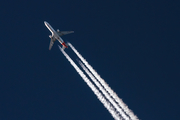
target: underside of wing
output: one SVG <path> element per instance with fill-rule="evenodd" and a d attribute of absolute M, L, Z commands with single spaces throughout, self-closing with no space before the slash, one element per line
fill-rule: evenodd
<path fill-rule="evenodd" d="M 53 38 L 51 38 L 49 46 L 49 50 L 51 50 L 52 46 L 53 46 L 54 42 Z"/>
<path fill-rule="evenodd" d="M 57 30 L 58 35 L 61 36 L 66 35 L 72 33 L 74 33 L 74 31 L 61 31 Z"/>

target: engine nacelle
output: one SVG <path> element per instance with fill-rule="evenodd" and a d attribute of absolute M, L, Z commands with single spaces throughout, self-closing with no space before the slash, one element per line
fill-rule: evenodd
<path fill-rule="evenodd" d="M 60 32 L 58 28 L 57 31 L 58 32 Z"/>
<path fill-rule="evenodd" d="M 49 35 L 50 38 L 53 38 L 51 37 L 53 36 Z"/>

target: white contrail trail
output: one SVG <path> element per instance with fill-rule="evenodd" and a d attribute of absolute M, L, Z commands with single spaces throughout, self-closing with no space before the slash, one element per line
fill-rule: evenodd
<path fill-rule="evenodd" d="M 99 74 L 93 69 L 91 65 L 89 65 L 89 64 L 82 56 L 72 45 L 73 44 L 68 43 L 68 44 L 71 48 L 81 60 L 92 73 L 98 80 L 101 84 L 108 92 L 111 96 L 118 104 L 125 112 L 130 118 L 130 119 L 135 120 L 139 120 L 134 114 L 128 107 L 117 95 L 109 86 L 100 76 L 101 75 L 97 75 Z"/>
<path fill-rule="evenodd" d="M 83 69 L 95 84 L 99 89 L 99 90 L 103 91 L 102 92 L 105 96 L 110 102 L 118 111 L 122 117 L 126 120 L 129 120 L 129 116 L 128 118 L 126 115 L 119 106 L 115 103 L 114 98 L 113 100 L 110 96 L 104 89 L 96 79 L 89 71 L 83 64 L 83 63 L 78 60 L 79 63 Z"/>
<path fill-rule="evenodd" d="M 66 53 L 59 45 L 59 48 L 64 55 L 75 69 L 79 74 L 82 78 L 87 84 L 98 98 L 103 104 L 106 109 L 108 110 L 115 120 L 123 120 L 116 112 L 113 107 L 104 97 L 96 88 L 86 76 L 79 68 L 74 62 Z"/>

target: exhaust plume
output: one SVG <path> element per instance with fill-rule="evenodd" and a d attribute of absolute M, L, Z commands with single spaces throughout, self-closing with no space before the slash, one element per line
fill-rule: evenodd
<path fill-rule="evenodd" d="M 97 88 L 96 90 L 96 88 L 86 76 L 74 62 L 66 53 L 59 45 L 59 48 L 64 55 L 70 63 L 72 65 L 82 78 L 84 80 L 94 93 L 104 106 L 110 113 L 115 120 L 123 120 L 121 116 L 118 115 L 114 109 L 114 108 L 104 97 L 99 91 Z"/>
<path fill-rule="evenodd" d="M 82 56 L 72 45 L 73 44 L 68 43 L 68 44 L 71 48 L 76 54 L 85 65 L 97 79 L 105 89 L 116 102 L 117 103 L 119 107 L 121 107 L 126 114 L 127 115 L 128 115 L 131 120 L 139 120 L 134 114 L 128 107 L 117 95 L 109 86 L 98 74 L 92 67 Z"/>
<path fill-rule="evenodd" d="M 99 83 L 96 79 L 89 71 L 82 63 L 78 60 L 79 63 L 83 69 L 95 84 L 99 89 L 99 90 L 103 91 L 102 92 L 105 96 L 116 109 L 125 120 L 129 120 L 129 119 L 119 106 L 114 102 L 114 98 L 113 100 L 110 96 Z"/>

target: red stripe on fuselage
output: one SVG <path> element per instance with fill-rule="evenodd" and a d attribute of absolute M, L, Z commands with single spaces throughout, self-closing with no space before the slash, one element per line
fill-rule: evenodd
<path fill-rule="evenodd" d="M 65 43 L 64 41 L 62 44 L 62 45 L 67 48 L 68 48 L 68 47 Z"/>

